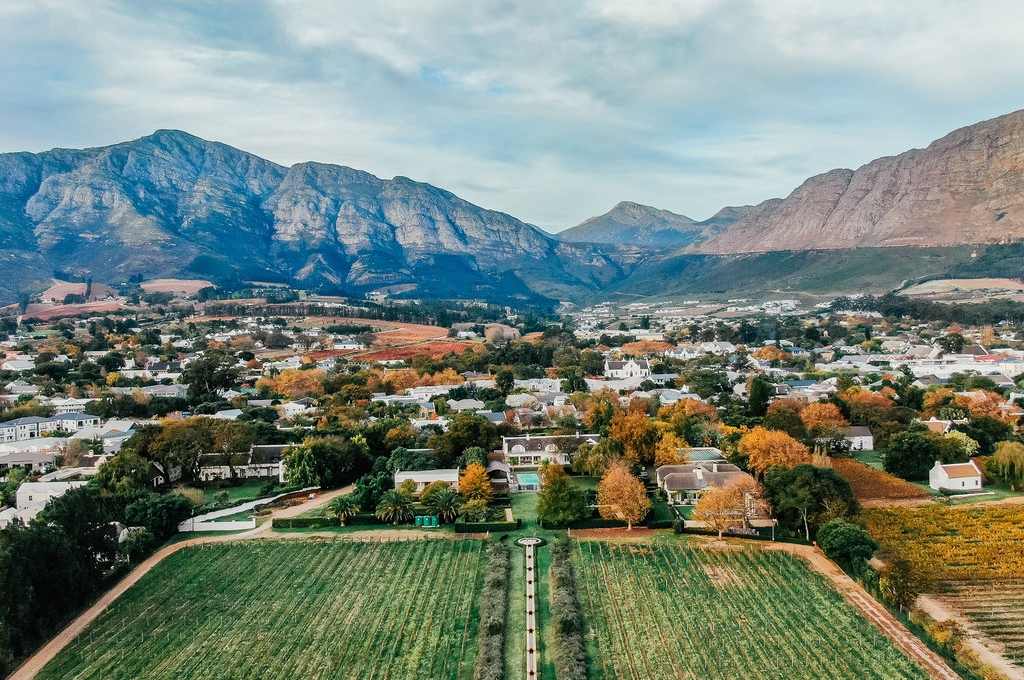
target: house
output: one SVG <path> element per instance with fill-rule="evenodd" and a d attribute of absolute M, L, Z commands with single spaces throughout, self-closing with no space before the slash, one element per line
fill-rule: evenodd
<path fill-rule="evenodd" d="M 657 485 L 666 495 L 670 504 L 692 505 L 696 503 L 705 489 L 712 486 L 723 487 L 747 479 L 754 480 L 751 476 L 736 466 L 728 463 L 698 461 L 680 465 L 668 465 L 657 468 L 655 475 Z"/>
<path fill-rule="evenodd" d="M 416 471 L 399 471 L 394 474 L 394 483 L 396 490 L 405 480 L 411 480 L 415 482 L 417 486 L 415 493 L 419 494 L 430 484 L 439 481 L 447 482 L 453 490 L 458 491 L 459 485 L 459 470 L 457 469 L 439 469 Z"/>
<path fill-rule="evenodd" d="M 863 426 L 851 426 L 843 430 L 844 439 L 850 444 L 850 451 L 874 451 L 874 446 L 873 435 L 869 427 Z"/>
<path fill-rule="evenodd" d="M 221 479 L 280 478 L 282 454 L 289 445 L 252 445 L 249 452 L 232 454 L 214 453 L 203 454 L 200 463 L 200 478 L 204 481 L 211 481 Z"/>
<path fill-rule="evenodd" d="M 55 466 L 56 453 L 52 451 L 7 451 L 4 446 L 0 444 L 0 471 L 5 471 L 15 468 L 21 468 L 31 472 L 42 472 Z"/>
<path fill-rule="evenodd" d="M 619 360 L 605 359 L 604 376 L 611 379 L 642 378 L 646 378 L 650 376 L 652 372 L 649 363 L 646 359 L 637 360 L 633 359 L 623 360 Z"/>
<path fill-rule="evenodd" d="M 533 436 L 503 437 L 502 448 L 505 461 L 512 467 L 536 467 L 545 461 L 553 461 L 566 467 L 571 464 L 571 457 L 582 444 L 596 445 L 600 440 L 600 434 L 579 434 L 573 435 Z"/>
<path fill-rule="evenodd" d="M 26 482 L 21 484 L 16 493 L 16 513 L 14 517 L 24 523 L 34 519 L 50 500 L 64 495 L 68 490 L 85 485 L 86 481 L 73 481 L 71 482 Z"/>
<path fill-rule="evenodd" d="M 929 485 L 932 489 L 939 490 L 943 489 L 960 491 L 971 490 L 977 490 L 982 488 L 982 474 L 976 463 L 972 461 L 965 463 L 944 465 L 938 460 L 929 472 Z"/>

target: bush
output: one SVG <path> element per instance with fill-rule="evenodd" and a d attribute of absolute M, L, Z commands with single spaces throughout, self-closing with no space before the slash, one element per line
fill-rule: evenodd
<path fill-rule="evenodd" d="M 502 680 L 504 676 L 504 637 L 508 605 L 509 549 L 502 544 L 494 544 L 491 548 L 485 575 L 485 583 L 480 606 L 480 622 L 478 630 L 478 653 L 474 668 L 473 680 Z"/>
<path fill-rule="evenodd" d="M 585 647 L 583 637 L 583 622 L 577 595 L 575 578 L 570 560 L 571 549 L 568 543 L 559 543 L 551 547 L 551 605 L 552 627 L 554 635 L 554 654 L 557 677 L 561 680 L 586 680 L 587 676 Z"/>
<path fill-rule="evenodd" d="M 340 526 L 339 518 L 335 517 L 305 517 L 283 518 L 274 518 L 272 521 L 272 527 L 276 529 L 324 528 L 329 527 Z"/>
<path fill-rule="evenodd" d="M 486 533 L 484 532 L 497 533 L 515 531 L 521 527 L 521 519 L 514 522 L 466 522 L 460 519 L 455 522 L 454 527 L 456 533 Z"/>

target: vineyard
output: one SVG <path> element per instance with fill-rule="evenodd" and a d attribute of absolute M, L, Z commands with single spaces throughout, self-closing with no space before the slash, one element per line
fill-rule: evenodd
<path fill-rule="evenodd" d="M 935 504 L 912 509 L 893 507 L 870 509 L 862 514 L 869 532 L 879 543 L 884 552 L 911 562 L 915 571 L 934 581 L 1019 578 L 1024 577 L 1024 507 L 978 506 L 946 506 Z"/>
<path fill-rule="evenodd" d="M 870 533 L 879 541 L 886 557 L 908 560 L 916 574 L 922 575 L 922 587 L 943 592 L 941 599 L 961 613 L 971 627 L 987 639 L 986 643 L 1009 660 L 1024 665 L 1024 527 L 1024 507 L 977 506 L 971 507 L 933 505 L 915 509 L 899 508 L 880 508 L 867 511 L 863 515 Z"/>
<path fill-rule="evenodd" d="M 850 458 L 836 458 L 831 460 L 833 469 L 850 484 L 855 498 L 862 503 L 874 501 L 926 498 L 930 497 L 929 493 L 909 482 Z"/>
<path fill-rule="evenodd" d="M 149 680 L 186 678 L 254 680 L 354 678 L 471 678 L 476 650 L 477 612 L 486 558 L 482 541 L 435 540 L 373 543 L 270 541 L 211 545 L 185 549 L 165 559 L 51 661 L 36 678 L 59 679 Z"/>
<path fill-rule="evenodd" d="M 702 550 L 676 543 L 614 544 L 584 540 L 575 546 L 580 601 L 584 616 L 591 679 L 802 678 L 925 678 L 929 677 L 798 559 L 778 552 Z"/>

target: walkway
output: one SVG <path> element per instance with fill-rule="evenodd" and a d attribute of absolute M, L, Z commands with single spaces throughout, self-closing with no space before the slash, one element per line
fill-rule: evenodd
<path fill-rule="evenodd" d="M 526 545 L 526 573 L 527 577 L 526 596 L 526 603 L 527 615 L 526 619 L 527 631 L 526 645 L 527 671 L 528 678 L 533 679 L 538 678 L 538 660 L 536 606 L 535 575 L 534 545 Z"/>
<path fill-rule="evenodd" d="M 81 633 L 111 604 L 165 558 L 184 548 L 203 544 L 244 540 L 266 536 L 271 530 L 273 522 L 267 521 L 258 528 L 241 533 L 219 536 L 204 536 L 171 544 L 158 551 L 136 567 L 124 578 L 103 595 L 88 609 L 80 615 L 21 665 L 7 680 L 31 680 L 56 654 Z M 329 503 L 334 497 L 352 492 L 355 486 L 351 485 L 342 489 L 320 494 L 316 498 L 305 503 L 276 511 L 271 517 L 293 517 Z M 306 534 L 296 534 L 302 538 Z"/>

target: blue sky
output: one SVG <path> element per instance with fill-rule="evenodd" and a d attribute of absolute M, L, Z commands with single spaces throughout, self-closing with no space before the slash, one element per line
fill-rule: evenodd
<path fill-rule="evenodd" d="M 723 207 L 785 196 L 810 175 L 922 146 L 959 127 L 1024 108 L 1024 3 L 987 0 L 814 1 L 652 0 L 565 2 L 258 0 L 208 0 L 145 2 L 134 0 L 4 0 L 0 5 L 0 152 L 106 145 L 172 127 L 233 145 L 283 164 L 309 160 L 345 164 L 385 177 L 402 175 L 443 187 L 479 205 L 503 211 L 554 232 L 629 200 L 704 219 Z"/>

